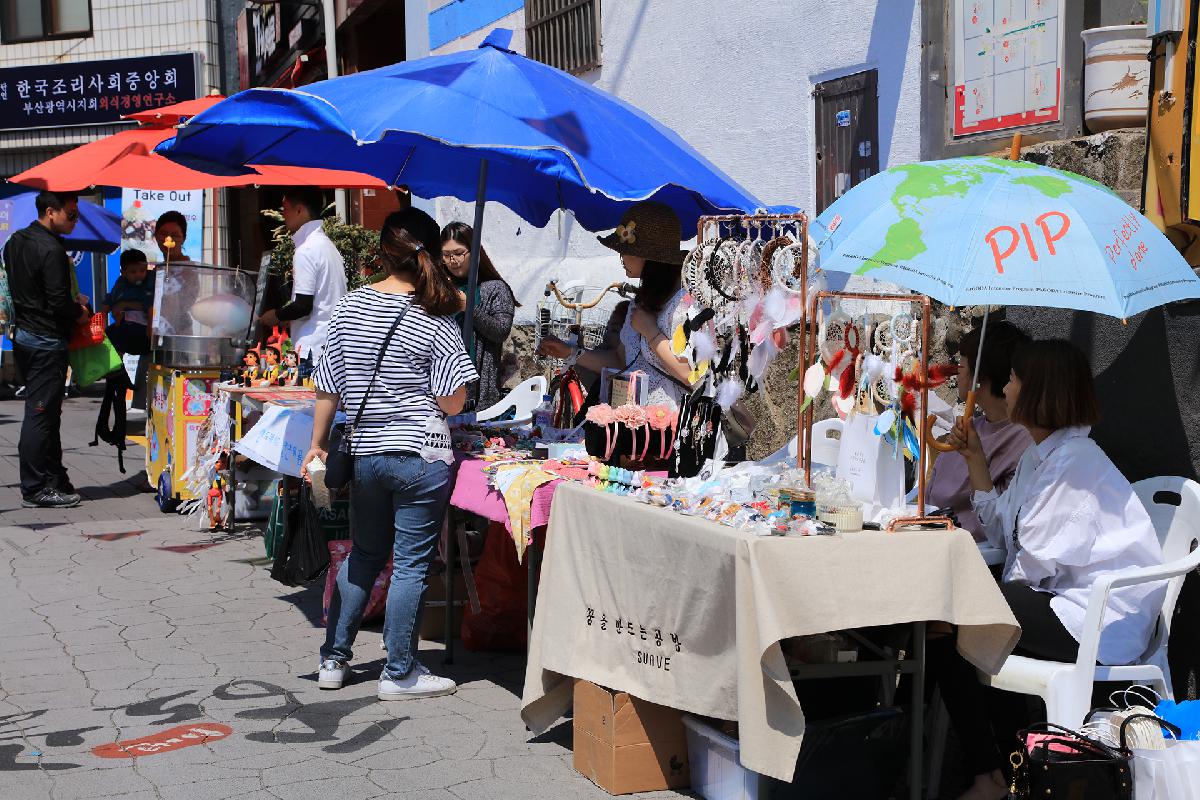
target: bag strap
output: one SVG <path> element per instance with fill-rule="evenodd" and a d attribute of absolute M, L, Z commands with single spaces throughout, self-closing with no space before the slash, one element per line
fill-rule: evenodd
<path fill-rule="evenodd" d="M 1183 738 L 1180 728 L 1170 722 L 1152 714 L 1133 714 L 1124 718 L 1119 729 L 1119 741 L 1122 748 L 1128 749 L 1126 742 L 1127 728 L 1131 722 L 1138 720 L 1150 720 L 1167 729 L 1176 740 Z"/>
<path fill-rule="evenodd" d="M 1018 739 L 1022 748 L 1027 748 L 1027 738 L 1030 733 L 1041 733 L 1053 736 L 1070 737 L 1076 747 L 1088 749 L 1097 754 L 1112 760 L 1121 760 L 1129 757 L 1129 751 L 1112 747 L 1104 742 L 1099 741 L 1079 732 L 1051 722 L 1043 722 L 1031 726 L 1018 733 Z"/>
<path fill-rule="evenodd" d="M 372 374 L 350 430 L 351 436 L 347 437 L 351 444 L 353 431 L 359 425 L 375 381 L 379 373 L 384 355 L 399 326 L 415 302 L 415 298 L 411 298 L 409 303 L 400 311 L 385 337 L 378 352 Z"/>

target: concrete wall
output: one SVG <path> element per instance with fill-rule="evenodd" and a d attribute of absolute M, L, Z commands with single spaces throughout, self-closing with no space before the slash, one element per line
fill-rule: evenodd
<path fill-rule="evenodd" d="M 879 69 L 880 166 L 917 161 L 920 149 L 920 17 L 916 0 L 842 0 L 763 0 L 753 5 L 754 13 L 713 0 L 604 0 L 602 8 L 602 67 L 580 77 L 635 104 L 675 130 L 696 149 L 767 204 L 788 203 L 811 209 L 814 202 L 813 86 L 816 82 L 872 68 Z M 580 278 L 603 284 L 620 274 L 617 260 L 568 217 L 537 230 L 500 206 L 489 204 L 482 240 L 496 264 L 515 286 L 528 318 L 548 278 Z M 517 11 L 435 48 L 435 54 L 475 47 L 493 26 L 514 29 L 513 50 L 524 51 L 523 12 Z M 438 220 L 471 219 L 472 204 L 438 201 Z M 431 0 L 431 12 L 447 6 L 443 0 Z"/>

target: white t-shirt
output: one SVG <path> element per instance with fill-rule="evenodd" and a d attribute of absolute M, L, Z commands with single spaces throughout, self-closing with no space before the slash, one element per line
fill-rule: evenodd
<path fill-rule="evenodd" d="M 300 227 L 293 236 L 296 245 L 293 263 L 293 284 L 292 301 L 300 294 L 313 295 L 313 309 L 309 316 L 291 321 L 291 338 L 301 359 L 311 355 L 314 363 L 319 361 L 323 352 L 329 324 L 336 304 L 347 292 L 344 261 L 336 247 L 321 228 L 321 220 L 313 220 Z"/>
<path fill-rule="evenodd" d="M 1164 557 L 1151 520 L 1130 485 L 1089 435 L 1089 426 L 1062 428 L 1026 450 L 1005 493 L 976 492 L 972 500 L 990 544 L 1007 550 L 1003 580 L 1021 582 L 1053 596 L 1049 604 L 1071 636 L 1081 640 L 1091 589 L 1097 577 L 1131 567 L 1161 566 Z M 1161 611 L 1166 585 L 1163 581 L 1116 588 L 1109 594 L 1103 615 L 1098 661 L 1111 665 L 1127 664 L 1143 654 Z"/>

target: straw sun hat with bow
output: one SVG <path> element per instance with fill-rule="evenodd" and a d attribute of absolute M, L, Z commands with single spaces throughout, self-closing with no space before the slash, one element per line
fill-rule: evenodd
<path fill-rule="evenodd" d="M 673 264 L 682 264 L 686 255 L 679 247 L 681 239 L 681 227 L 678 217 L 670 207 L 662 203 L 647 201 L 635 205 L 626 211 L 614 232 L 604 236 L 597 237 L 601 244 L 619 253 L 641 257 L 648 260 Z"/>

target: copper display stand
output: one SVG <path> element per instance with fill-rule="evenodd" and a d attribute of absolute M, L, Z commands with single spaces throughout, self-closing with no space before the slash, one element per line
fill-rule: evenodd
<path fill-rule="evenodd" d="M 921 377 L 920 402 L 922 413 L 928 408 L 928 345 L 930 328 L 931 302 L 929 297 L 924 295 L 853 292 L 822 291 L 813 296 L 802 318 L 804 336 L 800 358 L 800 385 L 798 389 L 798 405 L 800 409 L 798 431 L 802 437 L 798 453 L 798 465 L 804 469 L 807 482 L 811 485 L 811 463 L 812 430 L 814 411 L 812 403 L 804 407 L 803 374 L 812 363 L 817 351 L 817 331 L 807 326 L 807 319 L 817 319 L 817 309 L 825 299 L 844 299 L 870 301 L 921 303 L 922 309 L 919 373 Z M 919 445 L 917 516 L 897 518 L 888 524 L 888 532 L 910 525 L 935 525 L 950 530 L 954 528 L 952 521 L 944 517 L 925 517 L 926 470 L 928 454 L 925 426 L 916 424 Z"/>

